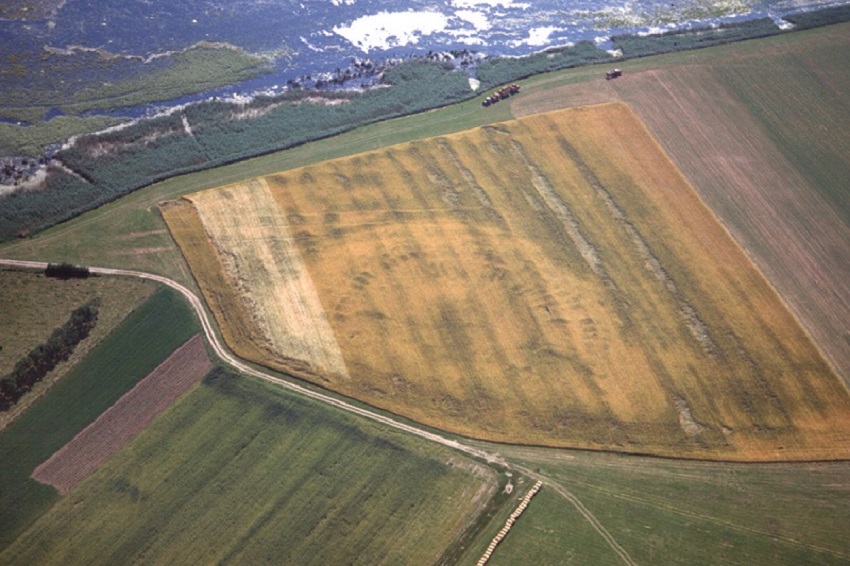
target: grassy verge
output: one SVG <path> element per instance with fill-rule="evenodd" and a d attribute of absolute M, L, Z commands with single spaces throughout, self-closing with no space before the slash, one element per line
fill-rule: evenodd
<path fill-rule="evenodd" d="M 399 434 L 376 430 L 378 426 L 219 369 L 33 526 L 0 557 L 5 562 L 64 563 L 76 557 L 97 555 L 104 563 L 129 560 L 217 563 L 318 563 L 397 564 L 434 562 L 488 501 L 495 483 L 492 472 L 447 450 Z"/>
<path fill-rule="evenodd" d="M 4 480 L 0 486 L 0 546 L 6 546 L 24 529 L 59 499 L 54 489 L 40 484 L 29 478 L 35 467 L 66 443 L 169 355 L 176 348 L 198 330 L 192 313 L 175 293 L 162 289 L 134 313 L 92 352 L 24 413 L 0 433 L 0 471 Z"/>

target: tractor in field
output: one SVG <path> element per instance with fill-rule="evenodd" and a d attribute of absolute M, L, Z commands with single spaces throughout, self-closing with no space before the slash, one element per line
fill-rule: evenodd
<path fill-rule="evenodd" d="M 481 106 L 487 107 L 501 100 L 506 99 L 520 91 L 520 86 L 517 84 L 513 84 L 500 88 L 491 95 L 485 98 Z"/>
<path fill-rule="evenodd" d="M 622 76 L 622 70 L 617 68 L 613 69 L 613 70 L 606 72 L 606 80 L 611 80 L 619 77 Z"/>

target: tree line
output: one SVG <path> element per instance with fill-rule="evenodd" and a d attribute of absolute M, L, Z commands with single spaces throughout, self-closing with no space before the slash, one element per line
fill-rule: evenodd
<path fill-rule="evenodd" d="M 0 378 L 0 411 L 8 411 L 30 390 L 61 362 L 68 360 L 78 344 L 87 337 L 95 326 L 98 318 L 99 300 L 95 299 L 74 310 L 66 323 L 53 331 L 47 341 L 37 346 L 17 362 L 11 373 Z"/>
<path fill-rule="evenodd" d="M 88 267 L 75 265 L 67 262 L 61 263 L 49 263 L 44 272 L 45 276 L 48 277 L 66 280 L 69 279 L 75 279 L 88 278 L 90 275 L 90 271 Z"/>

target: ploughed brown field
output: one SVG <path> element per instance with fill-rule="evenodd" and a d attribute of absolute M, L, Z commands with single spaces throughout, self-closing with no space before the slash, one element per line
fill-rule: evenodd
<path fill-rule="evenodd" d="M 34 470 L 32 477 L 40 482 L 52 485 L 64 496 L 90 475 L 138 434 L 181 395 L 202 378 L 212 367 L 201 336 L 196 335 L 179 348 L 161 364 L 67 444 Z"/>
<path fill-rule="evenodd" d="M 387 148 L 198 193 L 163 206 L 164 215 L 229 343 L 237 354 L 440 429 L 496 441 L 731 460 L 824 459 L 850 457 L 850 396 L 782 302 L 706 207 L 628 107 L 615 103 L 542 114 L 454 135 Z"/>

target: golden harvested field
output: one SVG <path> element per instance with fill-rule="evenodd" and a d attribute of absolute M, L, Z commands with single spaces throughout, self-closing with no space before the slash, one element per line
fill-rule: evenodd
<path fill-rule="evenodd" d="M 410 143 L 194 194 L 163 207 L 163 212 L 232 348 L 243 357 L 305 378 L 368 403 L 448 431 L 498 441 L 732 460 L 823 459 L 850 457 L 850 396 L 781 301 L 705 206 L 627 106 L 608 104 L 543 114 L 436 139 Z"/>

